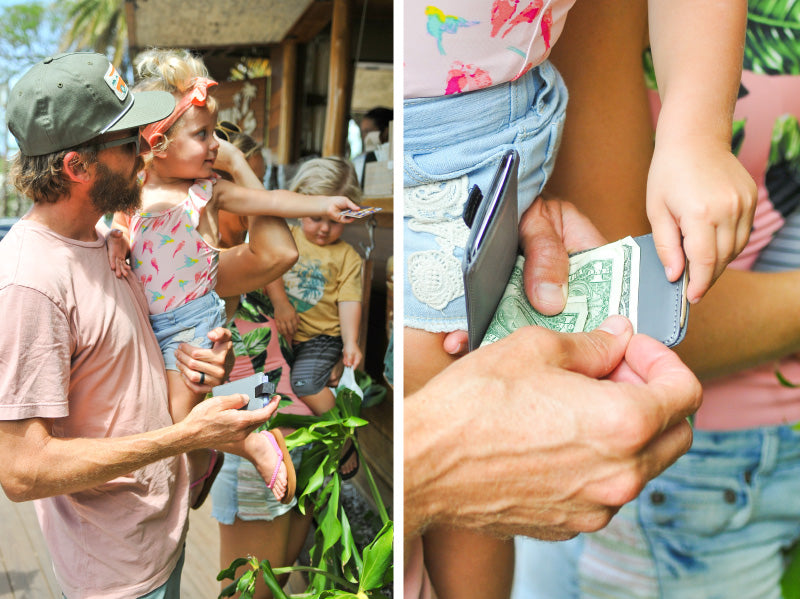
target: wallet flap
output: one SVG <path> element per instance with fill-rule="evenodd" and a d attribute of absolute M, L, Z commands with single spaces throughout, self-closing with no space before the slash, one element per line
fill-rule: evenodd
<path fill-rule="evenodd" d="M 651 234 L 633 238 L 640 248 L 640 257 L 637 332 L 646 334 L 657 339 L 669 347 L 673 347 L 682 341 L 687 330 L 689 305 L 686 299 L 686 288 L 687 274 L 686 269 L 677 282 L 670 282 L 666 277 L 663 265 L 658 257 Z"/>

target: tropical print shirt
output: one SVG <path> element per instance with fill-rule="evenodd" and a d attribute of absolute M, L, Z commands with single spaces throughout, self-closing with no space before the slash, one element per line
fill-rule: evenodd
<path fill-rule="evenodd" d="M 197 180 L 190 188 L 186 198 L 183 202 L 164 212 L 149 212 L 137 211 L 131 218 L 131 267 L 145 289 L 151 314 L 163 313 L 183 305 L 213 290 L 216 284 L 219 249 L 209 245 L 197 231 L 201 211 L 212 197 L 213 180 Z"/>
<path fill-rule="evenodd" d="M 771 1 L 751 0 L 748 6 L 748 18 L 742 79 L 734 115 L 733 150 L 758 185 L 758 200 L 752 231 L 746 248 L 731 264 L 731 268 L 770 272 L 800 269 L 800 99 L 800 0 Z M 800 362 L 794 357 L 788 357 L 778 362 L 712 381 L 704 386 L 704 402 L 694 421 L 698 427 L 708 429 L 733 429 L 776 424 L 800 420 L 800 390 L 782 385 L 776 374 L 777 369 L 790 381 L 800 382 Z M 652 87 L 655 83 L 651 67 L 648 77 Z M 796 314 L 787 314 L 786 318 L 797 318 Z"/>
<path fill-rule="evenodd" d="M 292 226 L 291 230 L 297 246 L 299 255 L 298 261 L 283 278 L 287 294 L 299 316 L 300 322 L 294 341 L 306 341 L 312 337 L 319 335 L 339 336 L 341 332 L 338 313 L 338 303 L 344 301 L 362 301 L 361 269 L 362 265 L 361 257 L 350 244 L 341 240 L 326 246 L 318 246 L 309 241 L 298 226 Z"/>
<path fill-rule="evenodd" d="M 435 4 L 419 0 L 405 0 L 404 7 L 405 61 L 404 66 L 404 98 L 436 97 L 480 89 L 517 79 L 533 67 L 544 61 L 561 33 L 567 13 L 576 0 L 431 0 Z"/>

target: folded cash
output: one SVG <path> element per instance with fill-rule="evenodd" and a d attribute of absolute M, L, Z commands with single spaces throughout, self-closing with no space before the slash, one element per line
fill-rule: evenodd
<path fill-rule="evenodd" d="M 499 340 L 522 326 L 537 325 L 561 332 L 577 332 L 594 330 L 609 316 L 620 314 L 628 317 L 632 321 L 635 331 L 637 326 L 640 259 L 640 246 L 630 236 L 616 242 L 571 255 L 568 282 L 568 297 L 565 309 L 559 315 L 545 316 L 535 310 L 528 301 L 523 286 L 523 274 L 524 257 L 518 257 L 502 298 L 482 342 L 482 346 Z"/>

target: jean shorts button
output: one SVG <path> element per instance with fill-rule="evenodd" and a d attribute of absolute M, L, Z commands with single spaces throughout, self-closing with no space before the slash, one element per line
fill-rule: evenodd
<path fill-rule="evenodd" d="M 750 484 L 752 481 L 752 472 L 748 470 L 749 471 L 745 471 L 744 475 L 744 479 L 745 483 Z"/>
<path fill-rule="evenodd" d="M 726 503 L 732 504 L 736 502 L 737 496 L 736 492 L 732 489 L 729 488 L 724 491 L 724 499 Z"/>
<path fill-rule="evenodd" d="M 660 505 L 664 503 L 666 498 L 663 492 L 657 491 L 653 491 L 650 495 L 650 499 L 653 505 Z"/>

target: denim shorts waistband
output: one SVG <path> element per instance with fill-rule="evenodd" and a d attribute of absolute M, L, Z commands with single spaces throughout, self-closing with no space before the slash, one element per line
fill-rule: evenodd
<path fill-rule="evenodd" d="M 404 103 L 404 152 L 426 151 L 441 146 L 441 130 L 447 130 L 456 142 L 462 135 L 471 137 L 489 135 L 508 126 L 516 120 L 526 116 L 532 108 L 547 120 L 549 111 L 556 110 L 559 104 L 550 100 L 550 93 L 562 93 L 559 74 L 548 60 L 531 69 L 517 80 L 475 91 L 433 98 L 408 99 Z"/>

